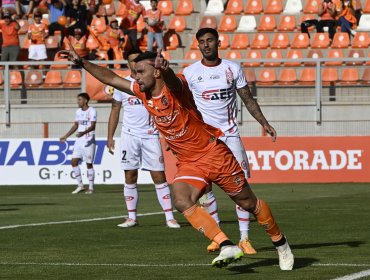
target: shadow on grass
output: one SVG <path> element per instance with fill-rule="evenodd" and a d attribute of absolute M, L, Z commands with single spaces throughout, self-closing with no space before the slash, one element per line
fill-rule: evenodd
<path fill-rule="evenodd" d="M 345 241 L 343 242 L 327 242 L 321 243 L 301 244 L 289 244 L 292 249 L 292 250 L 297 249 L 307 249 L 324 247 L 341 246 L 346 246 L 354 248 L 360 247 L 362 245 L 367 243 L 364 241 Z M 276 249 L 272 246 L 270 247 L 266 247 L 258 248 L 258 251 L 273 251 Z"/>
<path fill-rule="evenodd" d="M 17 203 L 11 204 L 12 203 L 8 204 L 0 204 L 0 207 L 17 206 L 52 206 L 57 205 L 59 204 L 53 203 Z"/>
<path fill-rule="evenodd" d="M 6 209 L 0 209 L 0 212 L 11 211 L 15 211 L 20 209 L 18 208 L 8 208 Z"/>

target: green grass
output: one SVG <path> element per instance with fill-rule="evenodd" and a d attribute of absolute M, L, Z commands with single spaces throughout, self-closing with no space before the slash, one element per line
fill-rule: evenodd
<path fill-rule="evenodd" d="M 330 279 L 348 274 L 370 269 L 370 247 L 368 239 L 370 235 L 370 184 L 277 184 L 275 185 L 253 185 L 255 192 L 269 203 L 276 219 L 288 238 L 296 258 L 296 269 L 290 272 L 281 272 L 277 266 L 277 254 L 268 237 L 256 222 L 252 222 L 250 236 L 258 252 L 255 256 L 245 257 L 237 265 L 222 269 L 207 266 L 216 255 L 206 253 L 208 240 L 189 226 L 180 214 L 176 212 L 176 217 L 183 227 L 179 230 L 169 230 L 164 225 L 164 215 L 140 217 L 138 227 L 127 229 L 116 228 L 121 219 L 6 229 L 0 229 L 0 279 L 203 279 Z M 84 194 L 70 195 L 74 187 L 27 186 L 23 187 L 0 187 L 0 226 L 119 216 L 126 213 L 120 186 L 96 186 L 96 194 L 89 196 Z M 219 212 L 223 229 L 234 241 L 238 240 L 238 228 L 233 204 L 222 192 L 215 188 L 219 206 Z M 161 210 L 153 186 L 140 186 L 139 213 L 157 212 Z M 206 264 L 203 266 L 155 266 L 172 264 Z M 330 264 L 362 264 L 366 266 L 335 266 Z M 143 266 L 125 266 L 121 264 L 140 264 Z M 68 266 L 64 264 L 82 264 Z"/>

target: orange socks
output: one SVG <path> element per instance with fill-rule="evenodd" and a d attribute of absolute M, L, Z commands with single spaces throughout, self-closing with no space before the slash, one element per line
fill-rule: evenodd
<path fill-rule="evenodd" d="M 256 208 L 253 214 L 255 215 L 259 224 L 263 226 L 265 230 L 270 236 L 273 242 L 275 242 L 280 241 L 283 237 L 282 232 L 281 232 L 272 215 L 269 206 L 262 200 L 258 199 L 257 202 Z"/>
<path fill-rule="evenodd" d="M 207 238 L 216 242 L 220 244 L 225 241 L 230 239 L 223 233 L 214 220 L 209 214 L 197 205 L 193 205 L 193 206 L 184 211 L 183 215 L 194 228 L 204 234 Z"/>

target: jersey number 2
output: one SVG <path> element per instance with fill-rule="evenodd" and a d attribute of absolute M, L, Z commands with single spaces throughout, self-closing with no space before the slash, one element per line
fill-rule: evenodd
<path fill-rule="evenodd" d="M 126 160 L 126 152 L 124 149 L 122 152 L 122 160 Z"/>

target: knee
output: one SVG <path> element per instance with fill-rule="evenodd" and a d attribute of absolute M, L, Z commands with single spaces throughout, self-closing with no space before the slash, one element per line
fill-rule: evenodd
<path fill-rule="evenodd" d="M 161 171 L 159 173 L 158 171 L 156 172 L 152 171 L 151 174 L 152 179 L 155 185 L 156 184 L 162 184 L 166 182 L 166 180 L 165 173 Z"/>
<path fill-rule="evenodd" d="M 138 177 L 137 172 L 134 172 L 137 170 L 131 170 L 129 171 L 125 171 L 125 180 L 126 184 L 135 184 L 137 183 L 137 179 Z"/>
<path fill-rule="evenodd" d="M 186 199 L 178 197 L 175 195 L 173 200 L 174 206 L 178 211 L 182 213 L 186 210 L 193 206 L 195 203 L 190 200 L 191 199 Z"/>
<path fill-rule="evenodd" d="M 71 162 L 71 166 L 73 167 L 77 167 L 78 165 L 78 160 L 74 159 L 72 159 Z"/>
<path fill-rule="evenodd" d="M 93 168 L 93 164 L 89 163 L 86 164 L 86 165 L 88 169 L 92 169 Z"/>
<path fill-rule="evenodd" d="M 252 213 L 255 209 L 256 208 L 257 200 L 255 197 L 247 197 L 249 198 L 244 198 L 246 199 L 236 201 L 237 205 L 238 205 L 243 209 L 247 211 Z"/>

